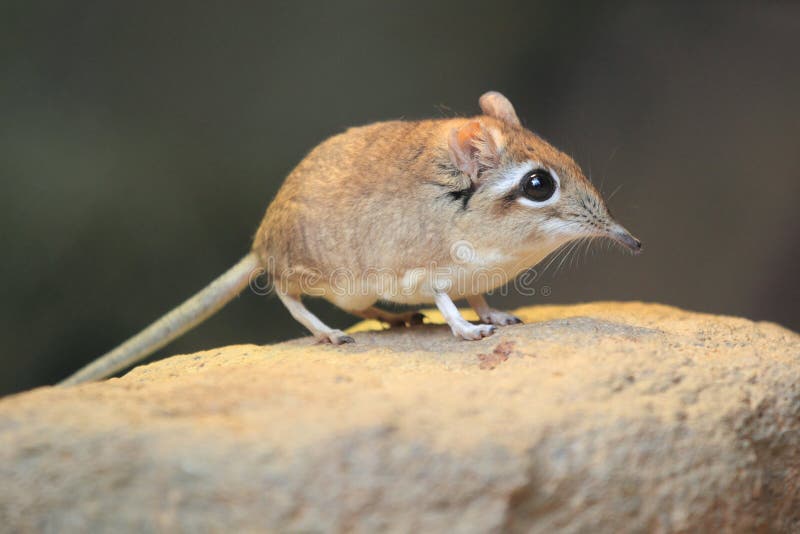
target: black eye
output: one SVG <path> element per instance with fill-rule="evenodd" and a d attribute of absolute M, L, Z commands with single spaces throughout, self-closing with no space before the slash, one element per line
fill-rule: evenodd
<path fill-rule="evenodd" d="M 538 169 L 526 173 L 521 183 L 521 188 L 524 195 L 530 199 L 539 202 L 545 201 L 552 197 L 556 190 L 556 181 L 548 171 L 542 169 Z"/>

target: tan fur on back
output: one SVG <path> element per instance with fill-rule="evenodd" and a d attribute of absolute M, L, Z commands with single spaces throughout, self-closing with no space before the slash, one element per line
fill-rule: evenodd
<path fill-rule="evenodd" d="M 284 283 L 291 294 L 309 293 L 308 283 L 301 285 L 297 278 L 307 272 L 322 275 L 313 289 L 346 310 L 369 306 L 378 298 L 412 303 L 433 301 L 431 296 L 422 294 L 406 298 L 388 299 L 380 295 L 325 295 L 330 274 L 344 271 L 357 278 L 371 270 L 390 271 L 400 278 L 411 269 L 433 265 L 446 266 L 453 264 L 451 249 L 455 242 L 465 241 L 509 272 L 509 279 L 536 263 L 566 241 L 566 237 L 542 235 L 537 228 L 564 206 L 534 210 L 500 200 L 490 187 L 511 166 L 531 159 L 553 168 L 561 177 L 561 188 L 600 198 L 581 172 L 579 167 L 568 157 L 528 130 L 486 115 L 470 118 L 382 122 L 350 129 L 321 143 L 291 172 L 268 209 L 255 238 L 253 249 L 277 284 Z M 471 187 L 470 178 L 455 168 L 448 153 L 447 135 L 469 121 L 479 121 L 484 128 L 490 128 L 502 143 L 497 165 L 483 174 L 466 206 L 450 194 Z M 470 294 L 492 288 L 475 288 Z"/>

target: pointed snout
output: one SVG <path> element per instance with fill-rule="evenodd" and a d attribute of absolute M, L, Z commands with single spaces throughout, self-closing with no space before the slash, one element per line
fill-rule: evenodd
<path fill-rule="evenodd" d="M 642 244 L 640 240 L 634 236 L 626 229 L 620 225 L 616 224 L 609 231 L 609 237 L 624 246 L 636 255 L 642 252 Z"/>

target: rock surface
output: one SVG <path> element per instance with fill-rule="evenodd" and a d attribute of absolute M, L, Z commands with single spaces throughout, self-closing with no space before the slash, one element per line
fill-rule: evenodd
<path fill-rule="evenodd" d="M 136 369 L 122 378 L 70 388 L 42 388 L 0 400 L 0 523 L 3 531 L 168 531 L 545 532 L 800 531 L 800 336 L 773 324 L 686 312 L 672 307 L 634 303 L 600 303 L 571 306 L 540 306 L 516 311 L 528 324 L 506 327 L 481 342 L 456 341 L 446 327 L 425 325 L 408 330 L 362 331 L 376 324 L 361 325 L 355 346 L 316 346 L 306 339 L 270 346 L 236 346 L 174 357 Z"/>

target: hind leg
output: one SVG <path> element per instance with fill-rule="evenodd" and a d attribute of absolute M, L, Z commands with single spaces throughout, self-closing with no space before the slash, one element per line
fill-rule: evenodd
<path fill-rule="evenodd" d="M 278 297 L 293 317 L 296 320 L 308 329 L 319 342 L 329 342 L 335 345 L 347 343 L 353 343 L 354 339 L 340 330 L 333 329 L 327 326 L 304 306 L 299 296 L 287 294 L 277 291 Z"/>
<path fill-rule="evenodd" d="M 352 314 L 366 319 L 374 319 L 388 324 L 393 327 L 400 327 L 418 325 L 423 324 L 424 315 L 419 312 L 392 313 L 373 306 L 363 310 L 355 311 L 351 311 Z"/>

